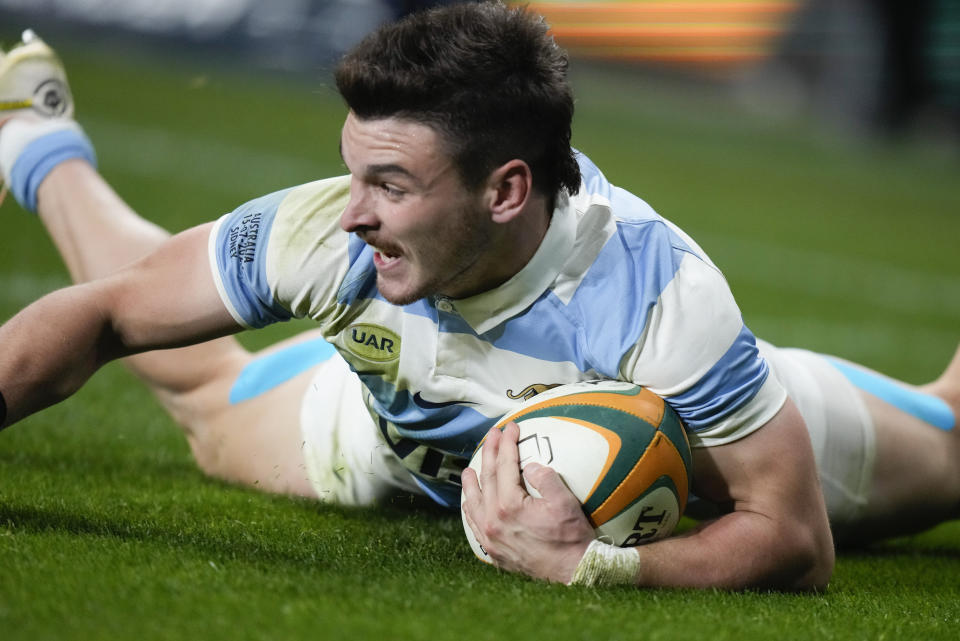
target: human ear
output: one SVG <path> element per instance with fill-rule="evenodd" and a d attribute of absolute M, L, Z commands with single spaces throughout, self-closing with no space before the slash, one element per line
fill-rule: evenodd
<path fill-rule="evenodd" d="M 530 198 L 532 187 L 532 173 L 530 167 L 523 160 L 513 159 L 502 165 L 491 173 L 487 185 L 488 201 L 493 221 L 499 223 L 506 223 L 513 219 L 520 214 Z"/>

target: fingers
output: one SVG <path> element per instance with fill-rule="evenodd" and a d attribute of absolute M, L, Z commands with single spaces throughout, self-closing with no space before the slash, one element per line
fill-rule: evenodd
<path fill-rule="evenodd" d="M 475 510 L 479 510 L 482 503 L 482 495 L 477 474 L 472 468 L 466 468 L 463 472 L 461 478 L 464 497 L 462 505 L 462 511 L 468 525 L 471 529 L 476 540 L 481 541 L 482 531 L 478 524 L 477 519 L 482 516 L 482 511 L 475 515 Z"/>
<path fill-rule="evenodd" d="M 479 542 L 483 540 L 483 529 L 482 524 L 486 522 L 486 506 L 495 504 L 497 493 L 496 471 L 497 467 L 496 461 L 501 433 L 499 429 L 494 428 L 489 431 L 482 443 L 480 472 L 468 467 L 463 470 L 461 477 L 463 496 L 462 508 L 468 524 Z"/>
<path fill-rule="evenodd" d="M 481 452 L 481 467 L 476 497 L 482 496 L 484 504 L 493 505 L 498 501 L 500 507 L 507 505 L 507 501 L 521 501 L 529 496 L 523 481 L 518 444 L 520 433 L 519 426 L 511 420 L 503 429 L 492 428 L 485 437 Z M 559 483 L 559 490 L 569 492 L 558 477 L 552 487 Z M 474 498 L 472 486 L 471 491 L 465 495 L 469 498 Z M 464 479 L 465 494 L 467 483 Z"/>
<path fill-rule="evenodd" d="M 518 446 L 519 434 L 519 428 L 517 424 L 511 421 L 505 426 L 499 443 L 497 461 L 497 490 L 502 502 L 512 503 L 521 500 L 527 496 L 521 477 Z"/>
<path fill-rule="evenodd" d="M 479 482 L 485 496 L 488 494 L 496 494 L 497 461 L 500 442 L 502 434 L 499 429 L 494 428 L 489 431 L 482 446 L 481 455 L 481 471 L 479 477 Z"/>
<path fill-rule="evenodd" d="M 497 487 L 497 460 L 502 433 L 499 429 L 493 428 L 487 434 L 482 444 L 480 472 L 468 467 L 463 470 L 461 477 L 463 500 L 461 507 L 463 516 L 475 539 L 482 549 L 489 554 L 488 560 L 497 565 L 497 558 L 491 553 L 490 536 L 497 533 L 498 496 Z"/>
<path fill-rule="evenodd" d="M 470 468 L 467 468 L 462 471 L 461 478 L 462 488 L 464 495 L 465 503 L 478 502 L 481 496 L 481 491 L 476 471 Z"/>
<path fill-rule="evenodd" d="M 495 527 L 499 521 L 516 510 L 528 496 L 521 480 L 517 443 L 520 428 L 514 423 L 510 423 L 503 431 L 494 427 L 486 436 L 481 451 L 481 463 L 479 475 L 472 469 L 466 467 L 461 477 L 464 500 L 462 507 L 467 522 L 478 541 L 484 544 L 489 538 L 489 530 Z"/>
<path fill-rule="evenodd" d="M 541 464 L 529 463 L 520 472 L 518 447 L 519 427 L 510 422 L 503 430 L 493 429 L 487 436 L 481 452 L 481 471 L 466 468 L 462 475 L 464 521 L 485 554 L 484 559 L 505 570 L 522 572 L 533 577 L 568 582 L 588 543 L 595 538 L 594 529 L 584 514 L 580 503 L 554 470 Z M 531 493 L 527 492 L 523 478 L 529 482 Z M 535 499 L 534 487 L 543 498 Z"/>
<path fill-rule="evenodd" d="M 524 467 L 523 475 L 532 487 L 538 491 L 545 500 L 558 503 L 562 501 L 577 500 L 560 475 L 554 469 L 547 466 L 531 462 Z"/>

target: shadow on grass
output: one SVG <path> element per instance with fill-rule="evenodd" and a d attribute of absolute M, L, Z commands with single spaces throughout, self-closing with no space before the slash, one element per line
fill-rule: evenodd
<path fill-rule="evenodd" d="M 957 547 L 951 547 L 944 545 L 933 545 L 909 543 L 882 543 L 860 548 L 843 548 L 838 551 L 838 558 L 845 559 L 914 559 L 923 558 L 937 560 L 955 561 L 960 562 L 960 541 Z"/>
<path fill-rule="evenodd" d="M 847 557 L 871 557 L 876 558 L 906 556 L 928 556 L 933 558 L 960 559 L 960 520 L 950 520 L 916 533 L 872 541 L 861 544 L 847 542 L 839 547 L 839 555 Z"/>

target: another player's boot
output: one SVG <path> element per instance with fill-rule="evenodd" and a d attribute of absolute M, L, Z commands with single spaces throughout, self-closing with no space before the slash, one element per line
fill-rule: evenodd
<path fill-rule="evenodd" d="M 22 42 L 5 53 L 0 50 L 0 122 L 11 116 L 26 113 L 32 113 L 44 117 L 71 117 L 73 112 L 73 102 L 63 65 L 53 50 L 29 29 L 22 33 Z"/>
<path fill-rule="evenodd" d="M 0 50 L 0 177 L 0 204 L 9 188 L 20 204 L 29 211 L 36 211 L 37 189 L 48 173 L 59 163 L 71 158 L 82 158 L 95 165 L 94 149 L 80 127 L 73 119 L 73 102 L 63 65 L 53 50 L 31 31 L 25 30 L 21 42 L 5 53 Z"/>

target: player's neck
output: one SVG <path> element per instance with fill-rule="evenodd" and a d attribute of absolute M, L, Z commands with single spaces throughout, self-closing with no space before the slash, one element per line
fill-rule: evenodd
<path fill-rule="evenodd" d="M 503 242 L 498 245 L 502 248 L 495 264 L 499 265 L 498 275 L 496 285 L 502 284 L 520 272 L 531 260 L 543 242 L 550 224 L 552 212 L 548 211 L 545 199 L 538 196 L 530 198 L 525 207 L 523 213 L 504 225 Z"/>
<path fill-rule="evenodd" d="M 524 206 L 523 212 L 508 222 L 498 225 L 496 235 L 489 244 L 488 251 L 474 273 L 484 275 L 474 280 L 473 287 L 449 295 L 453 298 L 466 298 L 494 289 L 511 279 L 527 265 L 540 247 L 545 237 L 551 218 L 544 199 L 537 197 L 529 200 Z"/>

